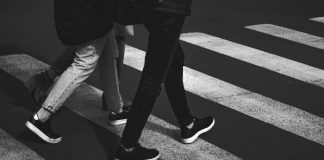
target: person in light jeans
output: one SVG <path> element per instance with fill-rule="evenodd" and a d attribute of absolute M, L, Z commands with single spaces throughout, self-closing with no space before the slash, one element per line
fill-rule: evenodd
<path fill-rule="evenodd" d="M 105 66 L 106 76 L 101 76 L 101 80 L 103 83 L 104 90 L 109 91 L 103 93 L 102 98 L 102 110 L 108 110 L 108 123 L 111 125 L 120 125 L 126 123 L 128 114 L 130 109 L 130 102 L 124 103 L 123 99 L 119 90 L 120 78 L 121 74 L 121 70 L 123 63 L 125 48 L 125 41 L 126 37 L 134 36 L 134 30 L 132 25 L 128 26 L 119 25 L 118 23 L 114 23 L 113 31 L 114 31 L 118 49 L 118 54 L 108 54 L 109 57 L 104 59 L 109 63 L 101 63 L 105 65 L 99 65 L 101 68 Z M 45 99 L 48 94 L 48 90 L 56 78 L 62 74 L 72 63 L 74 58 L 75 47 L 68 47 L 56 60 L 53 65 L 52 65 L 45 71 L 35 75 L 26 82 L 26 85 L 30 92 L 32 98 L 37 104 L 41 104 Z"/>
<path fill-rule="evenodd" d="M 86 80 L 91 74 L 95 69 L 99 61 L 99 67 L 101 78 L 103 81 L 104 91 L 110 92 L 110 88 L 106 87 L 110 85 L 105 82 L 110 82 L 109 80 L 112 68 L 108 65 L 113 63 L 113 57 L 118 56 L 118 50 L 113 31 L 111 29 L 107 35 L 85 43 L 77 45 L 73 61 L 72 63 L 62 74 L 54 83 L 41 107 L 26 123 L 27 128 L 33 132 L 46 142 L 51 143 L 56 143 L 61 142 L 62 136 L 52 131 L 50 123 L 50 117 L 59 110 L 67 99 L 80 84 Z"/>

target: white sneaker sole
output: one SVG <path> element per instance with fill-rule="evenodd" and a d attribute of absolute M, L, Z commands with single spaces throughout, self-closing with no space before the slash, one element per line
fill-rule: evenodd
<path fill-rule="evenodd" d="M 209 131 L 214 125 L 215 121 L 214 118 L 212 124 L 196 133 L 196 134 L 189 138 L 183 139 L 182 140 L 183 143 L 188 144 L 192 143 L 202 134 Z"/>
<path fill-rule="evenodd" d="M 48 143 L 54 144 L 59 143 L 62 139 L 62 137 L 55 139 L 53 139 L 49 137 L 40 130 L 38 128 L 28 121 L 25 124 L 27 128 L 31 130 L 33 132 L 43 140 Z"/>
<path fill-rule="evenodd" d="M 124 120 L 119 120 L 109 121 L 108 123 L 113 126 L 115 126 L 122 125 L 127 123 L 127 119 L 122 119 Z"/>
<path fill-rule="evenodd" d="M 149 159 L 143 159 L 146 160 L 158 160 L 160 156 L 160 153 L 159 155 L 153 158 Z M 114 158 L 114 160 L 119 160 L 121 159 Z"/>

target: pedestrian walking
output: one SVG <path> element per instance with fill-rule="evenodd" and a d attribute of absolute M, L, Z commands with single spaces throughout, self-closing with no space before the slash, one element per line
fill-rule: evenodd
<path fill-rule="evenodd" d="M 149 33 L 148 40 L 148 45 L 145 58 L 145 62 L 140 81 L 136 92 L 125 128 L 123 132 L 120 145 L 117 150 L 114 158 L 117 160 L 156 160 L 160 155 L 156 149 L 148 149 L 141 146 L 138 141 L 141 135 L 143 129 L 152 110 L 154 104 L 161 91 L 161 84 L 163 83 L 172 108 L 176 116 L 181 129 L 181 141 L 184 143 L 192 143 L 202 134 L 210 130 L 214 124 L 214 118 L 209 116 L 201 119 L 196 117 L 191 114 L 187 101 L 184 88 L 183 80 L 184 53 L 179 40 L 180 35 L 186 16 L 191 14 L 191 0 L 133 0 L 133 5 L 137 8 L 137 12 L 141 15 L 145 26 Z"/>
<path fill-rule="evenodd" d="M 118 125 L 125 124 L 127 120 L 128 112 L 130 108 L 130 102 L 123 103 L 124 101 L 119 90 L 120 81 L 118 80 L 120 79 L 125 51 L 125 42 L 126 38 L 134 35 L 134 31 L 133 26 L 125 26 L 115 23 L 113 28 L 113 32 L 114 31 L 118 49 L 118 56 L 114 56 L 113 54 L 107 53 L 107 58 L 101 58 L 99 65 L 101 69 L 105 71 L 105 76 L 101 77 L 102 82 L 106 85 L 106 89 L 110 92 L 102 94 L 102 106 L 103 110 L 108 110 L 108 123 L 112 125 Z M 49 89 L 54 82 L 56 78 L 60 76 L 72 63 L 74 59 L 75 55 L 76 47 L 67 47 L 65 50 L 48 69 L 42 72 L 35 75 L 28 80 L 27 79 L 26 85 L 30 92 L 31 97 L 37 105 L 41 105 L 44 101 L 48 94 Z"/>
<path fill-rule="evenodd" d="M 55 24 L 58 35 L 63 44 L 75 47 L 75 52 L 73 61 L 69 66 L 54 83 L 40 109 L 30 117 L 30 118 L 26 123 L 27 128 L 40 137 L 40 138 L 49 143 L 57 143 L 61 141 L 62 137 L 61 135 L 54 132 L 51 127 L 50 118 L 53 114 L 59 110 L 62 105 L 66 100 L 79 85 L 90 76 L 93 72 L 100 58 L 100 62 L 102 66 L 109 66 L 108 63 L 112 63 L 112 59 L 108 57 L 116 57 L 118 54 L 117 44 L 116 43 L 114 34 L 112 30 L 113 24 L 114 8 L 112 1 L 100 0 L 92 1 L 94 0 L 54 0 L 54 6 Z M 106 67 L 100 67 L 100 71 L 102 79 L 106 79 L 107 73 L 112 73 L 112 71 L 105 72 Z M 103 81 L 104 86 L 110 86 L 104 83 L 108 81 Z M 113 56 L 108 56 L 108 54 L 113 54 Z"/>

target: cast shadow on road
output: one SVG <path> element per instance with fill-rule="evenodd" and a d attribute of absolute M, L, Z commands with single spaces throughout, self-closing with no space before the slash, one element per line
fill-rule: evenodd
<path fill-rule="evenodd" d="M 0 69 L 0 78 L 1 76 L 0 83 L 2 84 L 0 87 L 1 91 L 5 93 L 6 95 L 10 97 L 13 102 L 12 103 L 14 106 L 19 107 L 23 107 L 28 110 L 33 112 L 37 110 L 36 104 L 33 103 L 29 96 L 29 93 L 23 82 L 4 71 Z"/>
<path fill-rule="evenodd" d="M 148 121 L 146 125 L 146 127 L 149 131 L 150 130 L 154 132 L 157 132 L 176 141 L 178 141 L 180 144 L 180 130 L 178 129 L 168 128 L 161 125 L 159 125 L 155 123 L 150 122 Z"/>
<path fill-rule="evenodd" d="M 53 117 L 53 128 L 63 135 L 63 140 L 58 144 L 53 145 L 45 143 L 32 133 L 25 128 L 24 124 L 26 121 L 37 109 L 37 107 L 29 97 L 29 93 L 23 82 L 4 71 L 0 68 L 0 100 L 2 101 L 2 105 L 0 108 L 0 127 L 5 130 L 11 135 L 46 159 L 87 159 L 91 156 L 96 159 L 107 159 L 107 156 L 111 158 L 119 144 L 119 137 L 115 134 L 108 130 L 78 115 L 64 106 L 59 113 Z"/>
<path fill-rule="evenodd" d="M 120 142 L 120 137 L 106 129 L 76 114 L 72 111 L 64 107 L 60 110 L 60 112 L 53 117 L 54 124 L 54 129 L 63 134 L 63 141 L 56 145 L 47 144 L 34 134 L 27 130 L 24 124 L 29 117 L 38 109 L 37 105 L 33 102 L 29 96 L 29 93 L 23 82 L 1 69 L 0 70 L 0 92 L 7 96 L 4 98 L 8 101 L 8 105 L 4 105 L 0 110 L 2 122 L 0 123 L 0 127 L 7 131 L 11 135 L 30 148 L 45 158 L 47 159 L 68 158 L 63 156 L 65 151 L 71 148 L 75 148 L 73 152 L 77 152 L 78 148 L 84 149 L 83 147 L 77 146 L 73 142 L 76 138 L 71 137 L 68 132 L 75 132 L 64 123 L 64 121 L 70 121 L 69 119 L 76 119 L 70 117 L 77 117 L 81 123 L 86 120 L 87 124 L 78 124 L 80 125 L 84 125 L 88 128 L 89 132 L 95 132 L 89 136 L 90 133 L 81 133 L 80 137 L 84 138 L 95 135 L 96 143 L 99 143 L 100 149 L 105 150 L 105 155 L 101 155 L 97 157 L 107 157 L 111 160 Z M 154 123 L 148 122 L 148 129 L 165 135 L 179 141 L 178 136 L 177 138 L 178 131 L 158 125 Z M 74 156 L 71 152 L 69 158 L 74 158 L 78 157 L 78 159 L 83 158 L 79 156 Z M 8 116 L 13 114 L 15 116 Z"/>

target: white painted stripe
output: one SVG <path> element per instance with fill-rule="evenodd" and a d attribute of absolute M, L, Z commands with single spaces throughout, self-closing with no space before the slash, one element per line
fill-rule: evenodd
<path fill-rule="evenodd" d="M 181 40 L 207 49 L 218 53 L 215 54 L 221 54 L 243 61 L 250 63 L 255 65 L 290 77 L 315 85 L 319 86 L 324 88 L 324 70 L 323 70 L 298 62 L 266 52 L 246 46 L 233 42 L 203 33 L 194 32 L 196 33 L 186 33 L 181 35 Z"/>
<path fill-rule="evenodd" d="M 310 19 L 311 20 L 319 22 L 324 23 L 324 17 L 318 17 Z"/>
<path fill-rule="evenodd" d="M 294 30 L 270 24 L 260 24 L 256 25 L 253 25 L 244 27 L 246 28 L 260 32 L 271 35 L 277 37 L 292 41 L 306 45 L 320 49 L 324 50 L 324 38 L 313 35 L 312 35 Z"/>
<path fill-rule="evenodd" d="M 186 67 L 184 67 L 184 81 L 185 89 L 188 91 L 204 98 L 223 105 L 267 123 L 269 123 L 282 129 L 323 145 L 324 145 L 324 118 L 319 117 L 294 107 L 274 100 L 261 95 L 228 83 L 216 78 Z M 138 70 L 142 70 L 144 61 L 144 52 L 133 47 L 127 46 L 126 49 L 125 59 L 124 63 Z"/>
<path fill-rule="evenodd" d="M 199 159 L 210 160 L 239 160 L 240 158 L 216 146 L 201 139 L 197 139 L 194 144 L 186 145 L 179 142 L 179 128 L 164 121 L 152 115 L 151 115 L 142 135 L 140 140 L 142 144 L 147 147 L 157 148 L 161 153 L 161 160 L 175 160 L 182 159 L 195 160 Z M 107 113 L 101 110 L 101 99 L 102 91 L 94 87 L 84 83 L 74 92 L 65 104 L 65 106 L 81 116 L 86 118 L 120 136 L 121 136 L 124 126 L 114 126 L 108 125 Z M 48 65 L 27 55 L 11 55 L 0 57 L 0 68 L 19 79 L 25 81 L 33 75 L 45 69 Z M 141 64 L 144 62 L 140 61 L 138 62 Z M 128 46 L 126 50 L 130 50 Z M 143 53 L 139 56 L 142 57 Z"/>
<path fill-rule="evenodd" d="M 0 159 L 3 160 L 44 160 L 44 158 L 39 155 L 34 151 L 28 148 L 28 147 L 21 143 L 13 137 L 11 136 L 5 131 L 1 129 L 0 130 Z"/>

